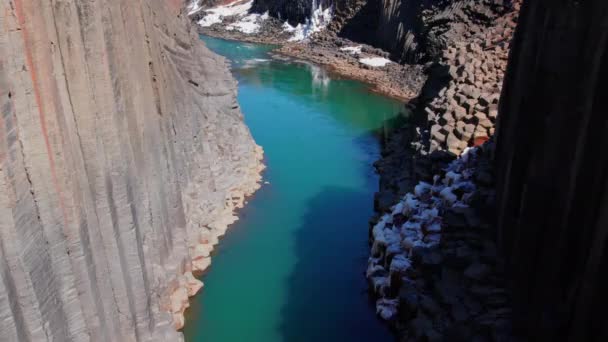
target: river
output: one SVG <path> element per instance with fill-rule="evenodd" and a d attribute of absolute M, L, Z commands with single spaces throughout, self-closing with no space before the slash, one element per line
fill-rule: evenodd
<path fill-rule="evenodd" d="M 374 306 L 368 295 L 364 272 L 369 252 L 368 239 L 368 222 L 373 213 L 373 196 L 378 187 L 378 179 L 372 163 L 380 157 L 380 138 L 402 115 L 403 106 L 397 101 L 370 92 L 363 83 L 331 77 L 323 69 L 305 63 L 272 59 L 268 54 L 272 47 L 202 37 L 209 48 L 231 60 L 233 76 L 238 80 L 238 101 L 256 142 L 264 148 L 267 167 L 264 176 L 266 183 L 239 213 L 241 219 L 230 228 L 214 253 L 210 269 L 202 278 L 205 284 L 202 292 L 191 300 L 191 306 L 186 313 L 185 337 L 188 342 L 361 341 L 394 341 L 388 327 L 376 317 Z"/>

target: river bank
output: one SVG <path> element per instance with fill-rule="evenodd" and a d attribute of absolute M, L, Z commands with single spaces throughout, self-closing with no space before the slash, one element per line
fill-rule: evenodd
<path fill-rule="evenodd" d="M 424 65 L 404 64 L 391 61 L 387 52 L 364 43 L 352 41 L 344 37 L 340 37 L 334 32 L 330 30 L 319 29 L 305 39 L 294 40 L 293 28 L 286 28 L 286 23 L 271 17 L 255 17 L 255 33 L 247 29 L 241 30 L 239 25 L 243 25 L 243 17 L 238 15 L 223 17 L 221 22 L 208 26 L 201 26 L 201 21 L 204 16 L 204 9 L 190 15 L 192 20 L 198 23 L 197 28 L 199 33 L 208 36 L 230 40 L 255 43 L 276 45 L 275 54 L 279 56 L 286 56 L 312 62 L 324 67 L 329 71 L 339 76 L 363 82 L 370 86 L 370 90 L 379 94 L 403 101 L 408 101 L 416 97 L 419 93 L 426 79 Z M 242 6 L 243 1 L 237 1 L 235 7 Z"/>

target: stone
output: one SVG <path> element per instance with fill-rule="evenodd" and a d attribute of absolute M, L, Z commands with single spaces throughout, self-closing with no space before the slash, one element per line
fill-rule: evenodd
<path fill-rule="evenodd" d="M 469 98 L 477 100 L 481 95 L 481 94 L 480 90 L 476 87 L 472 86 L 465 86 L 467 87 L 463 87 L 463 93 Z"/>
<path fill-rule="evenodd" d="M 498 110 L 496 109 L 489 109 L 488 112 L 488 117 L 492 119 L 496 119 L 498 114 Z"/>
<path fill-rule="evenodd" d="M 483 264 L 479 262 L 476 262 L 468 266 L 464 272 L 464 275 L 469 278 L 473 280 L 479 281 L 481 280 L 489 274 L 491 270 L 489 266 L 485 264 Z"/>
<path fill-rule="evenodd" d="M 468 97 L 463 94 L 457 94 L 456 96 L 455 94 L 455 99 L 456 99 L 458 104 L 461 105 L 463 105 L 468 99 Z"/>
<path fill-rule="evenodd" d="M 467 114 L 467 110 L 464 108 L 460 106 L 456 106 L 454 109 L 454 117 L 456 121 L 459 121 L 464 118 Z"/>
<path fill-rule="evenodd" d="M 494 124 L 488 119 L 484 119 L 479 121 L 479 126 L 486 128 L 486 129 L 493 128 Z"/>
<path fill-rule="evenodd" d="M 445 124 L 450 124 L 452 127 L 455 123 L 455 120 L 451 113 L 449 112 L 447 112 L 442 115 L 442 120 L 444 123 Z M 451 129 L 447 130 L 447 129 L 444 131 L 449 132 L 451 131 Z"/>
<path fill-rule="evenodd" d="M 452 66 L 449 67 L 448 72 L 451 78 L 453 79 L 457 79 L 459 76 L 458 72 L 458 68 L 457 67 L 452 65 Z"/>
<path fill-rule="evenodd" d="M 442 143 L 446 141 L 446 135 L 441 132 L 442 131 L 436 130 L 438 131 L 434 131 L 431 135 L 434 140 L 438 142 Z"/>
<path fill-rule="evenodd" d="M 479 98 L 479 102 L 484 106 L 489 106 L 491 103 L 492 105 L 492 99 L 491 94 L 487 93 L 483 93 Z"/>
<path fill-rule="evenodd" d="M 457 138 L 453 133 L 449 133 L 447 137 L 446 144 L 447 144 L 448 150 L 452 151 L 454 150 L 458 151 L 461 149 L 460 146 L 460 139 Z"/>
<path fill-rule="evenodd" d="M 463 55 L 459 55 L 456 60 L 456 65 L 458 66 L 467 64 L 466 63 L 466 59 Z"/>
<path fill-rule="evenodd" d="M 466 101 L 462 106 L 467 112 L 467 114 L 473 114 L 475 106 L 477 103 L 477 101 L 473 99 L 470 99 Z"/>

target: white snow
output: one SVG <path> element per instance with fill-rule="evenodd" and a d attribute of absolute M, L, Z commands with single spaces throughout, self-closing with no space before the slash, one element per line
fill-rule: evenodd
<path fill-rule="evenodd" d="M 230 24 L 226 26 L 226 30 L 233 30 L 235 29 L 244 33 L 249 34 L 258 32 L 260 27 L 260 23 L 264 20 L 266 20 L 262 18 L 266 18 L 269 16 L 266 14 L 262 15 L 253 13 L 243 17 L 238 21 Z"/>
<path fill-rule="evenodd" d="M 322 5 L 317 5 L 317 1 L 313 0 L 313 12 L 310 18 L 306 19 L 305 24 L 299 24 L 295 27 L 291 26 L 287 21 L 283 25 L 284 32 L 294 33 L 293 35 L 288 41 L 303 41 L 307 39 L 315 33 L 322 30 L 330 23 L 333 16 L 333 7 L 322 8 Z"/>
<path fill-rule="evenodd" d="M 360 45 L 358 46 L 353 46 L 343 47 L 339 49 L 342 51 L 344 51 L 354 55 L 358 55 L 361 54 L 362 50 L 362 46 Z"/>
<path fill-rule="evenodd" d="M 388 59 L 381 57 L 369 57 L 367 58 L 363 58 L 359 59 L 359 62 L 366 65 L 374 67 L 383 67 L 392 62 Z"/>
<path fill-rule="evenodd" d="M 187 6 L 188 14 L 189 15 L 191 15 L 201 10 L 202 7 L 199 4 L 199 0 L 192 0 L 190 4 Z"/>
<path fill-rule="evenodd" d="M 283 25 L 283 30 L 284 32 L 288 32 L 290 33 L 295 32 L 296 28 L 292 26 L 286 21 Z"/>
<path fill-rule="evenodd" d="M 236 16 L 241 17 L 240 20 L 226 27 L 227 30 L 232 30 L 236 29 L 244 33 L 255 33 L 259 28 L 258 20 L 264 20 L 268 18 L 267 12 L 263 15 L 257 14 L 248 14 L 253 4 L 253 0 L 250 0 L 245 2 L 235 2 L 231 4 L 220 6 L 205 10 L 206 14 L 198 23 L 201 27 L 209 27 L 223 22 L 224 18 Z M 200 10 L 200 7 L 194 11 Z M 195 7 L 191 11 L 191 12 L 197 7 Z"/>

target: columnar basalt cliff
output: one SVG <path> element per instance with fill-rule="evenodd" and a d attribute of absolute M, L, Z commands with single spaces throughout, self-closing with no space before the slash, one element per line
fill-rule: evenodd
<path fill-rule="evenodd" d="M 494 133 L 499 99 L 509 46 L 520 6 L 515 0 L 509 10 L 492 22 L 467 23 L 459 32 L 444 36 L 443 49 L 427 69 L 428 78 L 419 97 L 409 103 L 415 116 L 412 124 L 391 137 L 383 159 L 377 163 L 381 176 L 381 190 L 376 199 L 376 209 L 385 213 L 370 231 L 373 244 L 367 275 L 374 293 L 378 296 L 377 312 L 395 327 L 403 340 L 463 340 L 510 340 L 513 335 L 511 327 L 512 313 L 501 260 L 497 250 L 492 214 L 495 178 L 492 167 L 493 143 L 487 142 Z"/>
<path fill-rule="evenodd" d="M 235 96 L 236 88 L 223 59 L 206 50 L 182 13 L 182 1 L 79 1 L 4 0 L 0 15 L 0 293 L 0 341 L 121 341 L 180 340 L 182 335 L 175 330 L 183 325 L 183 313 L 189 297 L 203 285 L 190 273 L 208 267 L 210 250 L 234 218 L 233 210 L 243 204 L 245 196 L 257 190 L 261 167 L 261 151 L 244 125 Z"/>
<path fill-rule="evenodd" d="M 607 341 L 608 337 L 605 309 L 608 302 L 608 239 L 608 160 L 607 147 L 608 101 L 605 84 L 608 73 L 608 2 L 600 0 L 590 1 L 563 1 L 539 0 L 524 3 L 509 60 L 499 111 L 496 158 L 499 245 L 506 254 L 508 275 L 513 292 L 515 327 L 532 341 Z"/>

